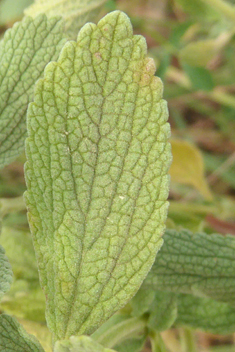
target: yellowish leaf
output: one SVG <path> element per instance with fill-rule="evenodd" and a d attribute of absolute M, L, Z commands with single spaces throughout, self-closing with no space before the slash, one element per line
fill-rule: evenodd
<path fill-rule="evenodd" d="M 172 181 L 173 181 L 192 186 L 196 188 L 206 200 L 212 200 L 213 197 L 206 180 L 204 174 L 204 165 L 203 161 L 202 156 L 199 149 L 195 146 L 189 142 L 177 139 L 173 139 L 171 142 L 172 147 L 173 161 L 170 169 L 170 173 Z"/>

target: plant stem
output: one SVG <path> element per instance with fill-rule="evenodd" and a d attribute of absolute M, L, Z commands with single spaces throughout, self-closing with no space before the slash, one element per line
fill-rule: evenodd
<path fill-rule="evenodd" d="M 23 198 L 23 196 L 18 196 L 20 197 L 10 198 L 0 198 L 0 213 L 1 217 L 3 217 L 9 213 L 21 211 L 26 209 L 25 204 Z"/>
<path fill-rule="evenodd" d="M 202 1 L 210 6 L 224 16 L 233 21 L 235 21 L 235 8 L 227 2 L 222 0 L 202 0 Z"/>
<path fill-rule="evenodd" d="M 107 348 L 111 348 L 115 346 L 117 344 L 127 339 L 137 335 L 144 332 L 147 322 L 147 318 L 142 316 L 142 317 L 135 318 L 137 317 L 127 319 L 109 328 L 105 331 L 104 331 L 99 335 L 98 336 L 96 332 L 95 334 L 95 340 Z"/>
<path fill-rule="evenodd" d="M 151 332 L 149 336 L 150 337 L 152 352 L 167 352 L 167 349 L 161 336 L 160 333 L 155 332 Z"/>
<path fill-rule="evenodd" d="M 180 330 L 179 328 L 181 347 L 182 345 L 182 352 L 197 352 L 197 346 L 196 344 L 194 332 L 191 329 L 187 328 L 181 328 Z"/>

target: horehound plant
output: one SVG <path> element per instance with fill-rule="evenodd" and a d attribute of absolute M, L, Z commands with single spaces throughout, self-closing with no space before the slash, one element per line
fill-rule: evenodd
<path fill-rule="evenodd" d="M 149 337 L 153 351 L 167 351 L 159 333 L 173 326 L 187 326 L 222 333 L 235 331 L 234 286 L 233 274 L 235 243 L 232 237 L 199 233 L 194 235 L 188 231 L 165 230 L 163 249 L 157 254 L 163 243 L 162 236 L 165 229 L 169 183 L 168 171 L 171 161 L 167 104 L 162 98 L 163 88 L 161 80 L 155 76 L 155 63 L 147 55 L 146 41 L 142 36 L 134 35 L 129 18 L 120 11 L 111 12 L 97 24 L 87 23 L 80 30 L 76 41 L 70 40 L 84 23 L 92 18 L 104 1 L 81 2 L 77 11 L 73 0 L 66 11 L 66 1 L 56 1 L 45 4 L 43 0 L 38 0 L 25 13 L 30 15 L 7 31 L 0 45 L 0 113 L 0 166 L 7 165 L 21 153 L 25 145 L 27 160 L 25 167 L 27 190 L 25 196 L 31 233 L 37 261 L 36 265 L 30 238 L 22 231 L 2 229 L 1 242 L 5 247 L 15 275 L 15 257 L 19 257 L 17 268 L 22 282 L 26 279 L 21 272 L 27 271 L 27 280 L 34 283 L 27 296 L 28 302 L 44 302 L 37 284 L 38 272 L 46 303 L 46 322 L 51 334 L 51 347 L 46 343 L 39 325 L 38 340 L 27 332 L 17 319 L 8 314 L 10 296 L 4 300 L 12 282 L 12 270 L 2 247 L 0 247 L 0 295 L 3 300 L 1 307 L 6 313 L 0 315 L 0 347 L 3 352 L 33 352 L 37 351 L 72 352 L 106 352 L 110 351 L 140 352 Z M 22 198 L 10 200 L 0 199 L 1 216 L 24 207 Z M 16 293 L 19 281 L 16 276 L 12 284 Z"/>

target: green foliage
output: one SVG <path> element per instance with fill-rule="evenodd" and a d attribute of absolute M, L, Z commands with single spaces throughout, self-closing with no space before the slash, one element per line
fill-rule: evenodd
<path fill-rule="evenodd" d="M 41 15 L 33 20 L 25 17 L 23 21 L 16 24 L 4 34 L 4 38 L 0 43 L 0 127 L 0 168 L 12 162 L 24 149 L 24 143 L 26 135 L 26 111 L 29 103 L 32 99 L 35 81 L 41 76 L 46 65 L 49 61 L 57 59 L 59 53 L 65 41 L 63 34 L 63 22 L 58 18 L 47 19 L 45 15 Z"/>
<path fill-rule="evenodd" d="M 1 245 L 0 248 L 0 301 L 4 295 L 7 291 L 9 291 L 11 283 L 12 283 L 12 270 L 8 260 L 6 256 L 5 257 L 5 252 Z"/>
<path fill-rule="evenodd" d="M 108 349 L 103 347 L 89 337 L 87 336 L 80 336 L 78 337 L 70 337 L 69 340 L 59 341 L 55 344 L 55 347 L 54 352 L 115 352 L 114 350 Z"/>
<path fill-rule="evenodd" d="M 186 230 L 179 231 L 167 230 L 164 237 L 165 242 L 152 268 L 145 281 L 145 284 L 149 284 L 157 290 L 167 291 L 181 293 L 189 293 L 201 297 L 207 297 L 234 305 L 235 289 L 234 270 L 235 238 L 229 235 L 225 237 L 217 234 L 208 235 L 204 233 L 200 233 L 194 234 Z"/>
<path fill-rule="evenodd" d="M 17 20 L 22 17 L 24 8 L 28 6 L 32 3 L 33 0 L 20 0 L 22 1 L 16 0 L 2 0 L 0 3 L 0 25 L 3 25 L 11 21 L 13 21 Z"/>
<path fill-rule="evenodd" d="M 5 314 L 0 314 L 0 345 L 1 351 L 8 352 L 45 352 L 41 346 L 34 336 L 27 333 L 23 328 L 17 321 L 17 320 Z"/>
<path fill-rule="evenodd" d="M 235 0 L 155 1 L 130 0 L 126 2 L 115 0 L 36 0 L 24 13 L 31 15 L 7 31 L 14 21 L 21 18 L 23 9 L 33 1 L 0 0 L 0 33 L 3 38 L 0 44 L 0 167 L 7 165 L 21 153 L 26 135 L 25 115 L 30 101 L 34 100 L 28 111 L 27 171 L 28 192 L 26 196 L 37 261 L 30 236 L 22 197 L 11 199 L 5 197 L 22 194 L 24 189 L 22 164 L 24 157 L 0 171 L 0 193 L 6 198 L 0 199 L 0 215 L 2 223 L 0 242 L 6 252 L 0 246 L 0 311 L 15 316 L 19 322 L 5 314 L 0 315 L 0 351 L 51 351 L 51 333 L 45 324 L 45 305 L 48 323 L 53 335 L 53 352 L 91 351 L 143 352 L 150 343 L 152 352 L 198 351 L 192 328 L 218 334 L 229 334 L 235 332 L 234 281 L 234 238 L 212 233 L 235 234 L 234 169 L 234 115 Z M 162 98 L 162 84 L 156 76 L 153 60 L 147 58 L 145 40 L 140 36 L 133 36 L 130 21 L 121 13 L 113 12 L 96 25 L 90 23 L 80 30 L 77 42 L 65 42 L 70 38 L 75 39 L 81 27 L 97 15 L 103 4 L 104 12 L 123 8 L 130 14 L 135 32 L 145 35 L 149 49 L 149 55 L 154 57 L 158 75 L 163 79 L 173 132 L 172 149 L 174 161 L 171 167 L 171 201 L 164 243 L 155 260 L 155 255 L 162 242 L 161 237 L 164 227 L 168 178 L 166 174 L 170 157 L 165 143 L 168 136 L 167 111 Z M 40 289 L 37 262 L 44 294 Z M 79 333 L 93 336 L 70 336 Z M 220 348 L 207 348 L 211 352 Z"/>
<path fill-rule="evenodd" d="M 160 238 L 166 217 L 168 188 L 168 170 L 171 157 L 167 140 L 169 136 L 169 126 L 166 122 L 168 115 L 165 103 L 162 99 L 162 85 L 160 80 L 153 76 L 155 68 L 152 60 L 146 58 L 146 44 L 143 37 L 133 36 L 130 21 L 123 13 L 113 12 L 100 21 L 98 26 L 88 24 L 80 31 L 77 43 L 71 41 L 65 45 L 58 62 L 47 66 L 44 77 L 36 86 L 34 103 L 30 105 L 28 113 L 28 137 L 26 142 L 27 162 L 25 170 L 28 189 L 26 199 L 29 210 L 29 219 L 40 272 L 41 283 L 47 298 L 47 322 L 56 339 L 92 332 L 112 314 L 126 303 L 137 290 L 150 268 L 162 242 Z"/>
<path fill-rule="evenodd" d="M 65 29 L 66 33 L 69 38 L 76 38 L 78 32 L 84 24 L 88 22 L 93 21 L 106 1 L 107 0 L 79 0 L 81 1 L 73 0 L 54 0 L 50 1 L 46 0 L 36 0 L 30 7 L 25 10 L 26 15 L 34 17 L 41 13 L 44 13 L 50 17 L 53 16 L 58 16 L 63 17 L 65 24 Z"/>

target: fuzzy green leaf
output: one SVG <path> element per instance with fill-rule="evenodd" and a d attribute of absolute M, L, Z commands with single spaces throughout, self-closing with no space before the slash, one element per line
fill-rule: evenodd
<path fill-rule="evenodd" d="M 216 334 L 229 334 L 235 332 L 235 308 L 225 303 L 216 301 L 209 298 L 204 298 L 196 297 L 192 295 L 183 294 L 179 294 L 177 298 L 178 306 L 178 314 L 176 322 L 175 321 L 176 326 L 187 326 L 196 329 L 204 330 L 204 331 Z"/>
<path fill-rule="evenodd" d="M 25 14 L 33 17 L 41 13 L 44 13 L 49 16 L 62 16 L 64 20 L 65 24 L 65 28 L 67 36 L 71 38 L 76 38 L 78 32 L 85 23 L 89 22 L 94 20 L 97 15 L 104 4 L 108 0 L 44 0 L 35 0 L 35 2 L 25 10 Z"/>
<path fill-rule="evenodd" d="M 11 267 L 7 258 L 5 255 L 5 251 L 1 245 L 0 248 L 0 301 L 4 295 L 7 291 L 9 291 L 13 278 L 13 275 Z"/>
<path fill-rule="evenodd" d="M 65 41 L 63 38 L 63 23 L 61 19 L 57 18 L 47 19 L 45 15 L 41 15 L 34 19 L 28 17 L 15 25 L 5 33 L 4 38 L 0 43 L 0 140 L 0 168 L 10 163 L 23 151 L 26 134 L 26 111 L 29 103 L 32 99 L 35 82 L 42 74 L 47 63 L 58 58 L 59 53 Z"/>
<path fill-rule="evenodd" d="M 82 336 L 76 337 L 72 336 L 69 340 L 59 341 L 56 342 L 54 352 L 116 352 L 113 350 L 105 348 L 96 342 L 92 340 L 93 339 L 87 336 Z"/>
<path fill-rule="evenodd" d="M 90 334 L 133 296 L 148 272 L 162 243 L 161 237 L 167 212 L 168 178 L 167 174 L 171 157 L 167 140 L 170 134 L 166 102 L 162 100 L 162 81 L 154 76 L 155 66 L 152 60 L 146 57 L 146 42 L 142 36 L 133 36 L 131 23 L 126 15 L 118 11 L 108 15 L 100 21 L 98 25 L 88 24 L 80 31 L 77 42 L 70 42 L 66 44 L 57 63 L 50 63 L 45 70 L 45 79 L 38 82 L 35 92 L 35 101 L 28 110 L 28 126 L 29 136 L 26 143 L 27 161 L 25 170 L 28 189 L 26 196 L 28 215 L 36 251 L 42 285 L 47 298 L 47 322 L 55 337 L 61 339 L 76 334 Z"/>
<path fill-rule="evenodd" d="M 0 314 L 0 350 L 6 352 L 44 352 L 44 351 L 40 344 L 34 336 L 29 334 L 25 331 L 23 327 L 16 319 L 9 316 L 5 314 Z"/>
<path fill-rule="evenodd" d="M 224 236 L 215 234 L 209 235 L 202 233 L 198 233 L 194 234 L 185 230 L 179 232 L 172 230 L 167 230 L 164 236 L 164 244 L 156 259 L 151 271 L 145 281 L 145 285 L 150 284 L 153 289 L 164 291 L 170 291 L 180 293 L 189 293 L 197 296 L 210 298 L 228 303 L 234 306 L 235 302 L 235 264 L 234 260 L 235 254 L 235 238 L 232 236 Z"/>

